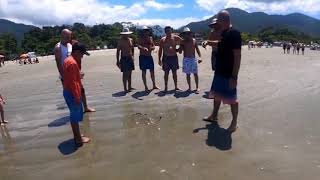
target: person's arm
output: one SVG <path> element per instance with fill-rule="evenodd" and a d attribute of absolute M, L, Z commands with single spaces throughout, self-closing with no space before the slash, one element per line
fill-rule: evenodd
<path fill-rule="evenodd" d="M 138 41 L 138 46 L 137 46 L 139 50 L 143 50 L 148 51 L 148 49 L 147 48 L 142 46 L 142 41 L 140 38 Z"/>
<path fill-rule="evenodd" d="M 160 66 L 162 66 L 162 62 L 163 48 L 163 39 L 161 39 L 159 45 L 158 58 L 158 62 Z"/>
<path fill-rule="evenodd" d="M 155 45 L 152 37 L 150 37 L 150 45 L 151 43 L 150 51 L 156 50 L 155 49 Z"/>
<path fill-rule="evenodd" d="M 131 44 L 132 58 L 134 61 L 134 46 L 133 41 L 134 40 L 130 39 Z"/>
<path fill-rule="evenodd" d="M 183 54 L 182 53 L 184 49 L 184 44 L 182 40 L 179 46 L 179 49 L 178 50 L 179 54 Z"/>
<path fill-rule="evenodd" d="M 198 62 L 201 63 L 202 61 L 201 56 L 202 58 L 201 51 L 199 49 L 198 45 L 195 41 L 195 48 L 199 57 Z"/>
<path fill-rule="evenodd" d="M 67 88 L 72 94 L 75 99 L 75 101 L 78 105 L 79 104 L 81 103 L 82 91 L 82 86 L 81 82 L 80 73 L 78 66 L 76 64 L 72 64 L 64 71 L 65 73 L 64 82 Z"/>
<path fill-rule="evenodd" d="M 1 94 L 0 93 L 0 98 L 5 105 L 5 101 Z"/>
<path fill-rule="evenodd" d="M 61 53 L 60 46 L 56 46 L 54 50 L 54 52 L 56 63 L 57 68 L 60 75 L 62 78 L 63 72 L 63 70 L 61 60 L 62 62 L 61 57 Z"/>
<path fill-rule="evenodd" d="M 234 60 L 234 64 L 232 74 L 231 81 L 230 79 L 231 88 L 236 88 L 237 86 L 238 75 L 239 73 L 241 62 L 241 51 L 242 41 L 241 37 L 240 32 L 235 32 L 235 34 L 233 36 L 232 41 Z"/>
<path fill-rule="evenodd" d="M 116 55 L 116 64 L 118 67 L 119 69 L 120 67 L 120 53 L 121 49 L 120 46 L 121 48 L 120 42 L 120 40 L 118 43 Z"/>

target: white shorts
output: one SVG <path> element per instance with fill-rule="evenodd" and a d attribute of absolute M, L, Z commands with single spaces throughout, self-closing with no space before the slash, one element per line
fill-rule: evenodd
<path fill-rule="evenodd" d="M 198 74 L 198 63 L 196 58 L 192 58 L 186 57 L 183 60 L 183 72 L 187 74 Z"/>

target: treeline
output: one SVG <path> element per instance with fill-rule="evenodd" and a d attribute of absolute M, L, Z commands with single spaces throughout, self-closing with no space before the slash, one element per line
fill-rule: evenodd
<path fill-rule="evenodd" d="M 75 39 L 87 45 L 88 49 L 96 49 L 98 46 L 102 48 L 106 46 L 109 48 L 115 48 L 120 37 L 120 33 L 123 28 L 122 24 L 117 23 L 110 25 L 103 24 L 91 26 L 86 26 L 80 23 L 76 23 L 71 26 L 65 26 L 67 25 L 50 27 L 36 28 L 24 34 L 24 38 L 21 43 L 21 47 L 19 47 L 14 35 L 10 34 L 4 34 L 0 36 L 0 54 L 3 54 L 11 59 L 16 57 L 20 54 L 30 52 L 35 52 L 39 55 L 48 55 L 53 54 L 53 49 L 56 43 L 60 41 L 60 34 L 63 29 L 67 28 L 73 31 Z M 136 40 L 140 32 L 137 28 L 133 27 L 129 30 L 133 31 L 132 38 Z M 160 37 L 153 37 L 157 40 Z"/>
<path fill-rule="evenodd" d="M 269 42 L 267 43 L 280 42 L 290 42 L 295 43 L 299 42 L 301 43 L 310 44 L 311 41 L 316 42 L 320 42 L 320 38 L 314 38 L 305 34 L 301 32 L 299 32 L 293 31 L 287 28 L 280 28 L 268 27 L 261 30 L 257 33 L 256 34 L 242 33 L 242 38 L 245 43 L 252 40 L 256 41 Z"/>

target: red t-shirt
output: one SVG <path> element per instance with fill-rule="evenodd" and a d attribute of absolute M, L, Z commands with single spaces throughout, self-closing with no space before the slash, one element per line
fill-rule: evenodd
<path fill-rule="evenodd" d="M 71 92 L 75 99 L 77 103 L 80 103 L 81 102 L 82 90 L 83 87 L 81 81 L 80 74 L 80 70 L 78 65 L 75 59 L 74 59 L 71 54 L 65 61 L 63 65 L 63 84 L 64 90 Z"/>

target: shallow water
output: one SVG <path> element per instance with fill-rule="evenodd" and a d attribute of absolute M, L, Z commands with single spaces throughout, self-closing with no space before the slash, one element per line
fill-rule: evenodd
<path fill-rule="evenodd" d="M 219 117 L 219 125 L 202 122 L 201 118 L 209 114 L 212 107 L 212 101 L 202 97 L 211 85 L 212 75 L 209 59 L 210 51 L 203 51 L 205 62 L 200 65 L 200 86 L 202 91 L 199 95 L 182 92 L 165 95 L 156 91 L 147 94 L 140 92 L 143 88 L 136 60 L 136 70 L 133 75 L 133 81 L 137 90 L 124 96 L 122 92 L 121 74 L 116 69 L 114 51 L 95 52 L 84 60 L 83 70 L 86 73 L 84 83 L 89 104 L 97 109 L 96 113 L 86 114 L 80 130 L 92 138 L 92 142 L 78 149 L 73 146 L 71 129 L 68 120 L 68 111 L 65 106 L 54 62 L 47 59 L 39 64 L 22 66 L 10 65 L 0 68 L 0 90 L 7 100 L 6 116 L 10 123 L 0 129 L 0 180 L 23 179 L 27 180 L 44 179 L 155 179 L 243 179 L 247 180 L 266 179 L 318 179 L 320 167 L 320 130 L 318 101 L 320 103 L 319 52 L 307 51 L 305 56 L 283 55 L 280 48 L 266 49 L 243 50 L 243 59 L 239 81 L 239 93 L 240 107 L 238 131 L 231 136 L 223 129 L 228 127 L 231 117 L 228 106 L 222 106 Z M 157 66 L 156 75 L 159 85 L 163 88 L 162 71 Z M 186 89 L 184 74 L 179 71 L 179 84 L 181 88 Z M 173 88 L 171 77 L 168 85 Z"/>

